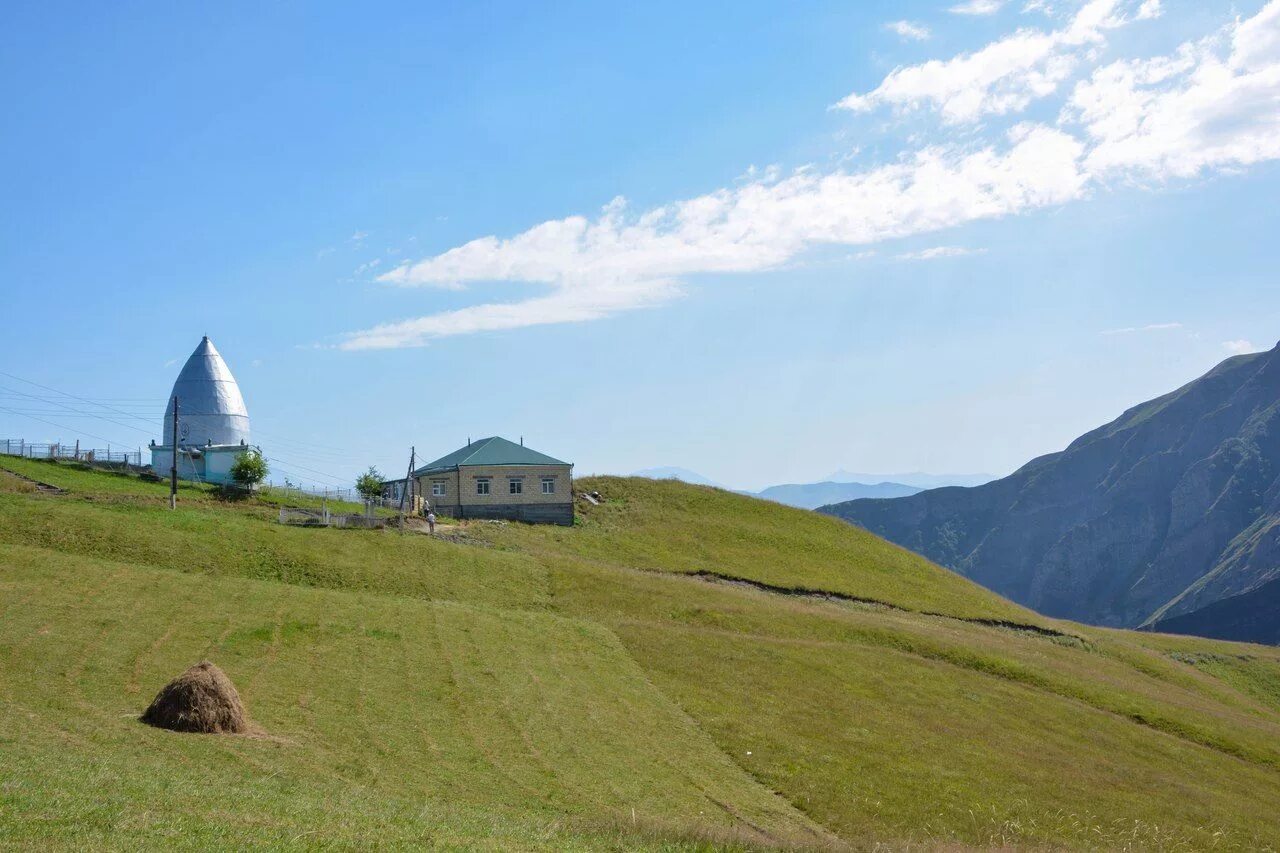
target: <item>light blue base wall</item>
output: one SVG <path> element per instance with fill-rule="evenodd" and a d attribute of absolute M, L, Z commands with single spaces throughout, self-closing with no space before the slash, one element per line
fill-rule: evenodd
<path fill-rule="evenodd" d="M 218 485 L 226 485 L 232 482 L 230 469 L 238 456 L 250 448 L 238 445 L 201 448 L 198 455 L 186 453 L 180 447 L 178 455 L 178 476 L 180 480 L 203 482 Z M 172 448 L 163 446 L 152 446 L 152 471 L 161 478 L 168 478 L 172 464 Z"/>

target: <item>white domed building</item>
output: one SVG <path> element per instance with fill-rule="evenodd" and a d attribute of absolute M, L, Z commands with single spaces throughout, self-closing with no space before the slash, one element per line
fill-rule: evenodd
<path fill-rule="evenodd" d="M 236 457 L 250 449 L 249 417 L 238 384 L 222 357 L 206 335 L 182 368 L 169 396 L 163 426 L 163 444 L 151 443 L 152 467 L 156 475 L 167 476 L 171 470 L 175 440 L 178 452 L 178 476 L 183 479 L 222 484 L 231 482 L 230 469 Z M 178 413 L 176 438 L 173 417 L 175 401 Z"/>

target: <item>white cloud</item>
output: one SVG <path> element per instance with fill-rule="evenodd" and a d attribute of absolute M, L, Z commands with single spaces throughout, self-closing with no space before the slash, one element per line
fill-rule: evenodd
<path fill-rule="evenodd" d="M 1233 354 L 1242 354 L 1254 352 L 1259 349 L 1249 341 L 1244 339 L 1237 339 L 1236 340 L 1224 341 L 1222 345 L 1225 350 Z"/>
<path fill-rule="evenodd" d="M 1139 8 L 1136 17 L 1139 20 L 1145 20 L 1159 18 L 1163 13 L 1162 3 L 1161 0 L 1144 0 Z"/>
<path fill-rule="evenodd" d="M 1184 326 L 1179 322 L 1171 322 L 1169 323 L 1162 323 L 1150 324 L 1143 326 L 1131 327 L 1127 327 L 1105 330 L 1099 333 L 1103 335 L 1117 335 L 1156 331 L 1162 331 L 1180 329 Z"/>
<path fill-rule="evenodd" d="M 936 246 L 919 251 L 903 253 L 896 256 L 899 260 L 929 260 L 941 258 L 958 257 L 985 254 L 986 248 L 974 249 L 957 246 Z"/>
<path fill-rule="evenodd" d="M 996 14 L 1002 7 L 1007 0 L 966 0 L 951 7 L 947 10 L 954 14 L 976 16 L 983 16 Z"/>
<path fill-rule="evenodd" d="M 1236 22 L 1217 35 L 1195 42 L 1188 42 L 1172 55 L 1151 59 L 1118 61 L 1099 68 L 1076 86 L 1063 113 L 1063 121 L 1082 124 L 1092 146 L 1086 162 L 1090 172 L 1102 176 L 1134 174 L 1157 178 L 1190 177 L 1210 168 L 1237 168 L 1280 157 L 1280 0 L 1272 0 L 1252 18 Z"/>
<path fill-rule="evenodd" d="M 873 90 L 864 94 L 852 93 L 836 103 L 835 107 L 863 113 L 885 105 L 904 112 L 928 106 L 938 110 L 944 121 L 952 124 L 974 122 L 986 115 L 1001 115 L 1025 110 L 1032 102 L 1054 93 L 1062 83 L 1069 79 L 1086 53 L 1104 41 L 1104 32 L 1128 22 L 1121 12 L 1124 0 L 1089 0 L 1062 29 L 1049 32 L 1023 28 L 974 52 L 895 69 Z"/>
<path fill-rule="evenodd" d="M 920 41 L 929 39 L 931 35 L 930 30 L 925 26 L 905 20 L 900 20 L 885 24 L 886 29 L 897 34 L 901 39 Z"/>
<path fill-rule="evenodd" d="M 340 346 L 346 350 L 421 345 L 433 337 L 600 318 L 625 310 L 661 304 L 679 295 L 679 278 L 693 274 L 747 272 L 777 268 L 810 247 L 821 244 L 863 245 L 1070 201 L 1084 192 L 1084 178 L 1078 167 L 1083 149 L 1071 136 L 1046 126 L 1022 125 L 1011 130 L 1006 145 L 969 151 L 941 148 L 924 149 L 896 163 L 861 172 L 800 170 L 783 179 L 754 181 L 630 216 L 622 199 L 615 199 L 596 220 L 574 217 L 546 222 L 512 238 L 483 237 L 425 260 L 386 272 L 378 280 L 404 286 L 459 286 L 467 282 L 503 280 L 533 283 L 549 288 L 548 294 L 521 302 L 475 306 L 351 333 Z"/>
<path fill-rule="evenodd" d="M 1082 198 L 1098 185 L 1116 179 L 1168 180 L 1280 158 L 1280 0 L 1270 0 L 1259 13 L 1163 57 L 1118 61 L 1096 68 L 1073 88 L 1055 126 L 1025 122 L 1014 126 L 1003 140 L 982 142 L 981 130 L 965 130 L 965 144 L 930 144 L 886 164 L 859 170 L 802 168 L 786 175 L 776 168 L 752 171 L 730 186 L 693 198 L 634 213 L 618 198 L 595 217 L 574 216 L 546 221 L 510 238 L 487 236 L 383 273 L 377 280 L 402 287 L 460 289 L 477 282 L 509 282 L 537 288 L 523 301 L 479 304 L 348 333 L 338 345 L 346 350 L 414 346 L 445 336 L 596 319 L 677 299 L 688 276 L 775 270 L 817 245 L 846 245 L 866 259 L 880 241 L 940 231 L 975 220 L 1017 214 Z M 945 121 L 1016 109 L 1028 99 L 1052 92 L 1065 73 L 1055 63 L 1097 62 L 1094 52 L 1104 31 L 1131 19 L 1158 15 L 1160 5 L 1149 0 L 1089 0 L 1061 29 L 1047 33 L 1023 29 L 975 52 L 938 63 L 895 71 L 867 98 L 902 107 L 924 102 L 937 106 Z M 1105 330 L 1110 335 L 1182 328 L 1177 322 Z M 914 255 L 944 257 L 956 248 L 941 246 Z M 908 72 L 918 74 L 919 88 L 907 86 Z M 976 95 L 961 91 L 972 82 Z"/>

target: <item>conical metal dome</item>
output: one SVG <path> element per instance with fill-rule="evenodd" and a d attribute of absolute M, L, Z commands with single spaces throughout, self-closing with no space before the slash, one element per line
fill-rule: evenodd
<path fill-rule="evenodd" d="M 178 445 L 186 447 L 198 447 L 211 443 L 215 445 L 248 444 L 250 436 L 247 410 L 235 379 L 220 354 L 206 335 L 182 368 L 167 403 L 163 429 L 166 446 L 173 446 L 173 414 L 174 396 L 178 401 Z"/>

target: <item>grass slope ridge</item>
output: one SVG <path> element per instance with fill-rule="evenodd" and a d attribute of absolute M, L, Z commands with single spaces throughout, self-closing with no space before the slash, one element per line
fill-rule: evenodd
<path fill-rule="evenodd" d="M 276 525 L 274 507 L 184 490 L 184 509 L 168 512 L 162 486 L 42 464 L 39 479 L 66 487 L 65 495 L 37 494 L 0 477 L 0 747 L 5 757 L 0 846 L 428 846 L 500 849 L 644 849 L 1016 846 L 1259 849 L 1280 838 L 1280 650 L 1075 625 L 1038 616 L 916 556 L 833 519 L 704 487 L 615 477 L 584 482 L 606 496 L 571 528 L 470 523 L 445 540 L 388 531 L 291 530 Z M 265 738 L 185 736 L 144 727 L 135 718 L 162 683 L 202 657 L 214 660 L 232 676 Z"/>
<path fill-rule="evenodd" d="M 1180 389 L 1131 409 L 1113 422 L 1076 439 L 1066 450 L 1035 459 L 1008 477 L 972 489 L 942 488 L 894 500 L 857 500 L 821 509 L 912 549 L 1038 611 L 1099 624 L 1134 627 L 1195 610 L 1220 599 L 1247 592 L 1280 575 L 1275 555 L 1280 554 L 1280 349 L 1232 358 Z"/>

